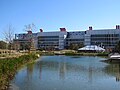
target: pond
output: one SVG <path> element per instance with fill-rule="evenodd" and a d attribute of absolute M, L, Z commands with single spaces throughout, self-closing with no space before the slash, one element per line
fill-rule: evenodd
<path fill-rule="evenodd" d="M 110 64 L 102 62 L 101 61 L 101 60 L 105 60 L 105 58 L 95 56 L 67 56 L 62 55 L 58 56 L 43 56 L 39 58 L 36 62 L 28 65 L 19 70 L 10 84 L 10 90 L 120 90 L 120 64 Z"/>

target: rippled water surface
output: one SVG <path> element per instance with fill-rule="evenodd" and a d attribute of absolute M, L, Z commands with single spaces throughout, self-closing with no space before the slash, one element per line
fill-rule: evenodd
<path fill-rule="evenodd" d="M 16 90 L 120 90 L 120 64 L 109 64 L 102 62 L 99 61 L 104 60 L 105 60 L 105 58 L 89 56 L 64 56 L 60 55 L 62 56 L 42 56 L 38 61 L 33 64 L 28 65 L 19 70 L 15 77 L 11 82 L 12 88 Z"/>

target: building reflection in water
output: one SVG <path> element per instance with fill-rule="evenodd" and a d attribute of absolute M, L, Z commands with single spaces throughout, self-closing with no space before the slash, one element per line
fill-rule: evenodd
<path fill-rule="evenodd" d="M 34 63 L 30 63 L 32 64 L 28 64 L 27 67 L 27 75 L 28 79 L 31 79 L 32 77 L 33 71 Z"/>
<path fill-rule="evenodd" d="M 120 80 L 120 63 L 109 63 L 109 65 L 105 67 L 105 70 L 104 70 L 106 73 L 116 77 L 116 82 L 119 82 Z"/>
<path fill-rule="evenodd" d="M 25 90 L 30 90 L 30 86 L 32 85 L 32 77 L 33 73 L 34 63 L 30 63 L 32 64 L 28 64 L 27 67 L 27 72 L 25 80 L 25 84 L 26 82 L 25 87 L 24 85 Z"/>
<path fill-rule="evenodd" d="M 93 63 L 89 63 L 89 65 L 87 69 L 84 65 L 78 65 L 70 64 L 70 63 L 68 64 L 65 59 L 61 58 L 61 61 L 51 61 L 53 62 L 42 61 L 38 64 L 39 70 L 39 79 L 42 79 L 42 69 L 47 67 L 47 69 L 51 70 L 55 70 L 57 71 L 58 69 L 59 74 L 58 74 L 60 79 L 64 80 L 66 76 L 68 70 L 69 71 L 75 73 L 76 73 L 76 72 L 80 74 L 80 73 L 84 73 L 83 72 L 88 74 L 88 82 L 91 83 L 93 82 L 94 78 L 94 77 L 98 77 L 95 75 L 100 73 L 98 73 L 99 69 L 101 72 L 101 70 L 109 75 L 114 76 L 116 81 L 116 82 L 120 81 L 120 64 L 116 63 L 118 64 L 112 63 L 107 65 L 103 68 L 95 68 L 93 65 Z M 33 65 L 31 65 L 27 67 L 28 74 L 26 74 L 30 77 L 28 78 L 32 78 L 32 75 L 31 77 L 33 70 Z M 79 76 L 78 78 L 80 78 Z"/>
<path fill-rule="evenodd" d="M 52 70 L 53 70 L 53 67 L 55 71 L 56 70 L 57 71 L 58 69 L 60 79 L 65 79 L 66 67 L 66 62 L 63 61 L 65 60 L 58 62 L 49 62 L 43 61 L 39 62 L 38 66 L 39 68 L 39 79 L 42 79 L 42 69 L 47 67 L 47 69 Z"/>
<path fill-rule="evenodd" d="M 92 83 L 92 77 L 93 73 L 92 68 L 93 67 L 89 66 L 89 78 L 88 82 Z"/>
<path fill-rule="evenodd" d="M 120 84 L 119 86 L 120 80 L 120 64 L 116 63 L 118 64 L 112 63 L 114 64 L 107 64 L 103 62 L 100 62 L 101 59 L 102 58 L 89 57 L 71 58 L 71 56 L 67 57 L 69 56 L 44 56 L 42 60 L 38 61 L 34 64 L 31 64 L 19 71 L 14 79 L 14 83 L 21 89 L 19 90 L 99 90 L 119 90 L 120 88 Z M 100 60 L 96 60 L 99 59 L 100 59 Z M 116 87 L 113 87 L 114 86 Z"/>
<path fill-rule="evenodd" d="M 117 69 L 116 80 L 117 82 L 120 81 L 120 64 L 117 65 Z"/>
<path fill-rule="evenodd" d="M 39 73 L 39 78 L 41 81 L 42 77 L 42 63 L 39 63 L 39 70 L 40 68 Z"/>
<path fill-rule="evenodd" d="M 59 75 L 60 79 L 65 79 L 66 67 L 66 62 L 60 62 L 59 65 Z"/>
<path fill-rule="evenodd" d="M 88 82 L 90 82 L 91 84 L 93 77 L 93 72 L 96 72 L 92 70 L 94 69 L 93 68 L 90 64 L 88 68 L 85 68 L 85 67 L 81 65 L 77 65 L 69 64 L 64 60 L 61 61 L 57 62 L 49 62 L 43 61 L 39 62 L 38 66 L 39 70 L 39 78 L 41 81 L 42 77 L 42 69 L 47 67 L 47 69 L 52 70 L 56 70 L 57 71 L 58 69 L 59 74 L 58 74 L 60 79 L 64 80 L 66 76 L 67 72 L 68 71 L 72 73 L 72 74 L 76 73 L 76 72 L 80 74 L 82 72 L 88 72 Z M 77 78 L 79 78 L 78 76 Z"/>

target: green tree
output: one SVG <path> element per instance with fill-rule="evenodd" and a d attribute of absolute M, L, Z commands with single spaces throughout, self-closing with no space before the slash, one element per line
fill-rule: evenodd
<path fill-rule="evenodd" d="M 120 40 L 115 47 L 114 52 L 116 52 L 120 53 Z"/>
<path fill-rule="evenodd" d="M 6 49 L 7 47 L 7 43 L 3 41 L 0 41 L 0 49 Z"/>
<path fill-rule="evenodd" d="M 73 43 L 71 43 L 69 47 L 70 48 L 68 49 L 77 50 L 82 47 L 85 46 L 81 43 L 77 43 L 79 44 Z"/>
<path fill-rule="evenodd" d="M 27 43 L 20 43 L 20 50 L 30 50 L 31 44 L 30 42 L 25 42 Z"/>

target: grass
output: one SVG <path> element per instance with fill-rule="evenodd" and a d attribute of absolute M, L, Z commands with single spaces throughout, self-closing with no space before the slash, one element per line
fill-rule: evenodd
<path fill-rule="evenodd" d="M 76 53 L 72 52 L 69 52 L 64 54 L 68 56 L 75 55 L 88 56 L 108 56 L 108 53 L 102 52 L 104 53 L 87 53 L 79 52 L 81 53 L 75 52 Z"/>
<path fill-rule="evenodd" d="M 59 52 L 67 56 L 73 56 L 77 55 L 84 56 L 108 56 L 109 53 L 105 52 L 90 52 L 92 53 L 84 52 L 79 52 L 72 50 L 63 50 L 59 51 L 43 51 L 45 52 L 41 51 L 36 52 L 41 55 L 55 55 L 55 53 Z"/>
<path fill-rule="evenodd" d="M 9 81 L 13 78 L 18 69 L 19 68 L 23 65 L 37 59 L 37 56 L 34 54 L 29 54 L 27 55 L 23 55 L 18 58 L 10 58 L 0 59 L 0 90 L 7 90 L 8 84 L 9 86 Z"/>

